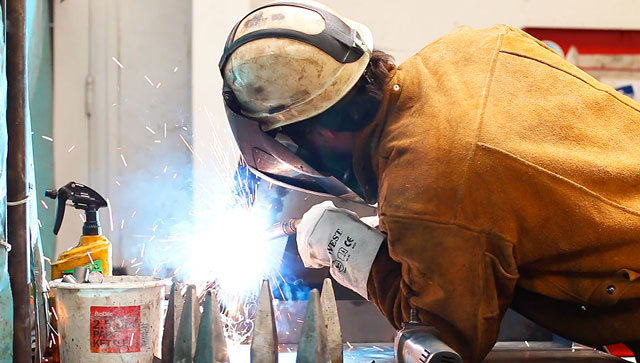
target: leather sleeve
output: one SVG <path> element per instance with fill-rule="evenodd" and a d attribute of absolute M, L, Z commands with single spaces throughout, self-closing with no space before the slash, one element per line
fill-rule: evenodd
<path fill-rule="evenodd" d="M 368 282 L 369 297 L 397 329 L 408 319 L 411 306 L 418 308 L 423 322 L 435 326 L 439 331 L 443 340 L 458 352 L 466 362 L 481 361 L 494 345 L 497 338 L 500 322 L 510 302 L 518 275 L 512 255 L 512 245 L 483 234 L 470 231 L 453 225 L 441 224 L 410 218 L 386 218 L 383 223 L 388 235 L 388 245 L 383 245 L 375 259 Z"/>

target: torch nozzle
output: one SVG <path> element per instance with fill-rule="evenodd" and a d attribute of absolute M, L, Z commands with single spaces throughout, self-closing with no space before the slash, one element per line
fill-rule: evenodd
<path fill-rule="evenodd" d="M 277 223 L 273 227 L 269 228 L 266 232 L 268 236 L 268 240 L 270 240 L 282 237 L 296 233 L 299 224 L 302 219 L 294 219 L 296 218 L 286 221 Z"/>

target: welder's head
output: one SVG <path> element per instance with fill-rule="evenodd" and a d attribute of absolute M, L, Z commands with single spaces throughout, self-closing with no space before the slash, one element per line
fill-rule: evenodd
<path fill-rule="evenodd" d="M 242 108 L 243 114 L 260 121 L 261 128 L 265 131 L 306 119 L 321 113 L 336 103 L 356 84 L 363 74 L 369 61 L 373 44 L 371 32 L 365 26 L 342 17 L 319 3 L 305 1 L 298 3 L 272 3 L 254 10 L 238 23 L 229 35 L 225 51 L 219 64 L 225 83 L 233 92 Z"/>
<path fill-rule="evenodd" d="M 373 44 L 371 33 L 365 26 L 340 16 L 320 3 L 306 1 L 298 3 L 272 3 L 254 10 L 239 22 L 230 33 L 219 65 L 224 81 L 223 94 L 231 127 L 247 164 L 254 170 L 288 185 L 316 192 L 357 199 L 353 192 L 322 170 L 316 150 L 324 144 L 324 151 L 339 151 L 340 147 L 351 143 L 345 137 L 361 128 L 372 119 L 377 107 L 372 107 L 374 99 L 365 95 L 376 93 L 367 91 L 372 83 L 368 73 L 371 66 Z"/>

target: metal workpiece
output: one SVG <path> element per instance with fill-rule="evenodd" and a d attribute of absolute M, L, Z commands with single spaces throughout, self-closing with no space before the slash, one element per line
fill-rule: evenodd
<path fill-rule="evenodd" d="M 317 289 L 313 289 L 309 294 L 306 311 L 299 344 L 296 361 L 298 363 L 317 363 L 330 362 L 327 349 L 327 333 L 319 293 Z"/>
<path fill-rule="evenodd" d="M 65 274 L 67 275 L 63 275 L 62 280 L 63 282 L 70 283 L 78 283 L 78 282 L 74 277 L 74 276 L 70 274 Z"/>
<path fill-rule="evenodd" d="M 73 276 L 78 283 L 84 283 L 88 281 L 89 269 L 88 267 L 84 266 L 78 266 L 73 269 Z"/>
<path fill-rule="evenodd" d="M 403 329 L 398 332 L 395 339 L 394 346 L 395 355 L 397 363 L 408 363 L 412 362 L 431 363 L 462 363 L 462 359 L 459 354 L 446 344 L 440 340 L 438 331 L 433 327 L 421 323 L 416 309 L 412 309 L 410 322 L 403 324 Z"/>
<path fill-rule="evenodd" d="M 250 349 L 250 361 L 253 363 L 274 363 L 278 362 L 278 344 L 274 313 L 271 289 L 268 280 L 263 280 L 257 304 L 256 319 Z"/>
<path fill-rule="evenodd" d="M 173 363 L 175 338 L 176 316 L 180 316 L 180 314 L 176 312 L 176 301 L 181 298 L 179 288 L 175 282 L 172 283 L 166 315 L 164 323 L 162 339 L 162 363 Z"/>
<path fill-rule="evenodd" d="M 220 317 L 219 305 L 215 294 L 211 289 L 206 293 L 203 305 L 203 312 L 201 317 L 198 331 L 196 348 L 194 360 L 195 363 L 225 363 L 229 362 L 226 341 Z"/>
<path fill-rule="evenodd" d="M 177 332 L 175 338 L 173 361 L 175 363 L 189 363 L 193 362 L 193 358 L 195 353 L 197 332 L 200 311 L 195 285 L 188 285 L 181 314 Z"/>
<path fill-rule="evenodd" d="M 90 271 L 88 275 L 88 280 L 87 282 L 95 284 L 102 283 L 104 282 L 104 275 L 99 271 Z"/>
<path fill-rule="evenodd" d="M 331 363 L 341 363 L 343 360 L 343 340 L 335 295 L 331 279 L 327 278 L 324 281 L 321 296 L 321 303 L 327 337 L 327 350 Z"/>

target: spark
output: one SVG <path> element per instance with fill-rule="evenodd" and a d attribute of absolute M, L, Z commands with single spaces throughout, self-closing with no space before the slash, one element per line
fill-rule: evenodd
<path fill-rule="evenodd" d="M 167 136 L 167 127 L 165 122 L 164 124 L 164 136 L 165 140 Z"/>
<path fill-rule="evenodd" d="M 173 71 L 175 74 L 178 70 L 178 66 L 176 66 Z"/>
<path fill-rule="evenodd" d="M 120 156 L 124 166 L 127 167 L 128 165 L 125 158 L 123 154 L 120 154 Z"/>
<path fill-rule="evenodd" d="M 55 320 L 58 320 L 59 319 L 56 311 L 55 308 L 52 307 L 51 310 L 53 317 L 54 315 Z"/>
<path fill-rule="evenodd" d="M 124 229 L 125 221 L 125 219 L 121 219 L 121 223 L 120 228 L 121 230 Z"/>
<path fill-rule="evenodd" d="M 144 262 L 142 261 L 140 262 L 139 262 L 135 264 L 130 266 L 132 268 L 142 265 Z"/>
<path fill-rule="evenodd" d="M 155 131 L 148 126 L 145 126 L 145 127 L 151 134 L 155 135 L 156 133 Z"/>
<path fill-rule="evenodd" d="M 351 351 L 353 348 L 354 348 L 352 344 L 348 341 L 346 341 L 346 343 L 348 346 Z"/>
<path fill-rule="evenodd" d="M 41 199 L 41 203 L 42 205 L 45 209 L 49 209 L 49 208 L 45 201 Z"/>
<path fill-rule="evenodd" d="M 46 140 L 49 141 L 53 142 L 53 138 L 52 138 L 48 136 L 42 135 L 41 137 Z"/>
<path fill-rule="evenodd" d="M 158 84 L 156 84 L 155 88 L 158 89 L 159 89 L 162 84 L 160 81 Z"/>
<path fill-rule="evenodd" d="M 142 247 L 141 248 L 141 252 L 140 257 L 143 258 L 144 256 L 145 249 L 146 245 L 146 243 L 143 243 Z"/>
<path fill-rule="evenodd" d="M 125 67 L 120 63 L 122 62 L 117 61 L 119 60 L 114 57 L 110 58 L 118 65 L 118 67 L 122 69 L 123 68 Z"/>
<path fill-rule="evenodd" d="M 153 82 L 151 81 L 149 77 L 145 75 L 144 77 L 151 86 L 153 87 L 155 86 Z"/>
<path fill-rule="evenodd" d="M 150 237 L 152 238 L 149 238 L 148 242 L 152 242 L 156 237 L 154 234 L 153 236 Z"/>
<path fill-rule="evenodd" d="M 51 333 L 51 336 L 53 344 L 57 344 L 56 338 L 55 337 L 53 333 Z"/>
<path fill-rule="evenodd" d="M 181 134 L 178 135 L 185 145 L 194 156 L 202 163 L 204 163 L 203 161 L 198 154 L 195 153 L 191 146 Z"/>
<path fill-rule="evenodd" d="M 135 275 L 137 275 L 140 270 L 140 267 L 138 267 L 134 274 Z"/>
<path fill-rule="evenodd" d="M 159 143 L 157 144 L 161 143 L 161 140 L 156 140 L 158 139 L 154 140 L 154 143 Z"/>
<path fill-rule="evenodd" d="M 81 219 L 82 223 L 83 223 L 85 222 L 85 218 L 83 214 L 81 213 L 78 214 L 80 219 Z"/>
<path fill-rule="evenodd" d="M 106 198 L 106 199 L 108 210 L 110 225 L 110 231 L 112 232 L 114 231 L 113 222 L 113 214 L 111 204 L 109 198 Z"/>
<path fill-rule="evenodd" d="M 384 352 L 384 349 L 381 348 L 374 345 L 372 347 L 377 350 L 380 350 L 378 351 Z"/>
<path fill-rule="evenodd" d="M 75 145 L 73 145 L 66 151 L 69 153 L 75 149 Z"/>
<path fill-rule="evenodd" d="M 172 177 L 174 179 L 176 179 L 178 175 L 177 173 L 174 173 Z"/>
<path fill-rule="evenodd" d="M 87 251 L 87 255 L 92 265 L 94 264 L 94 261 L 90 253 L 88 252 Z"/>
<path fill-rule="evenodd" d="M 135 333 L 132 333 L 129 344 L 129 346 L 132 346 L 133 342 L 134 336 Z"/>
<path fill-rule="evenodd" d="M 163 170 L 163 174 L 166 174 L 168 167 L 168 165 L 165 165 Z"/>
<path fill-rule="evenodd" d="M 526 339 L 525 341 L 524 341 L 526 346 L 529 347 L 530 347 L 530 345 Z"/>
<path fill-rule="evenodd" d="M 59 334 L 58 333 L 48 321 L 47 323 L 52 332 L 58 337 L 59 337 Z"/>
<path fill-rule="evenodd" d="M 137 210 L 134 210 L 131 215 L 132 220 L 133 219 L 137 213 Z"/>
<path fill-rule="evenodd" d="M 43 258 L 47 263 L 51 264 L 51 259 L 45 256 L 43 256 Z"/>
<path fill-rule="evenodd" d="M 116 185 L 120 187 L 121 185 L 121 183 L 120 182 L 116 180 L 115 183 Z"/>

